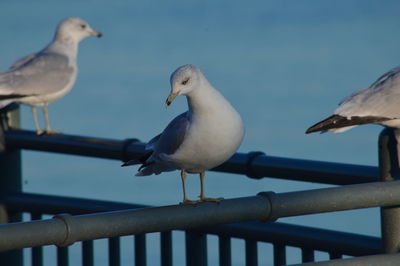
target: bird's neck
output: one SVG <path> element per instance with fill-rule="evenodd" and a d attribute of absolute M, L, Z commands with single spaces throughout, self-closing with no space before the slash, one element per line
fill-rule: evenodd
<path fill-rule="evenodd" d="M 190 113 L 194 115 L 199 112 L 206 113 L 212 112 L 219 107 L 214 104 L 216 99 L 220 99 L 220 102 L 224 102 L 226 101 L 222 95 L 216 90 L 207 82 L 207 84 L 203 84 L 204 87 L 199 89 L 193 89 L 187 96 L 187 100 Z"/>
<path fill-rule="evenodd" d="M 56 35 L 52 42 L 46 47 L 46 51 L 53 52 L 65 55 L 71 58 L 75 58 L 77 57 L 78 49 L 78 42 L 72 38 L 60 35 Z"/>

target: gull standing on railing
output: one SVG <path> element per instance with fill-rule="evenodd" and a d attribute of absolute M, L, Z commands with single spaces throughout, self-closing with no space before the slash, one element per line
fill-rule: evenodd
<path fill-rule="evenodd" d="M 92 29 L 87 22 L 78 18 L 71 17 L 64 20 L 58 25 L 54 38 L 50 44 L 38 53 L 34 53 L 19 60 L 8 70 L 0 74 L 0 109 L 13 102 L 21 103 L 31 106 L 35 124 L 38 134 L 48 133 L 49 134 L 58 132 L 52 130 L 49 123 L 48 114 L 48 104 L 62 97 L 71 90 L 76 80 L 78 70 L 76 59 L 78 51 L 78 45 L 80 41 L 89 36 L 93 35 L 100 38 L 102 34 Z M 35 106 L 41 106 L 43 109 L 43 113 L 45 121 L 45 131 L 41 131 L 36 112 Z"/>
<path fill-rule="evenodd" d="M 204 181 L 205 171 L 215 167 L 221 164 L 232 156 L 241 144 L 245 131 L 240 115 L 231 105 L 207 80 L 201 71 L 193 65 L 184 65 L 176 70 L 170 77 L 171 91 L 165 103 L 168 107 L 179 94 L 187 97 L 189 110 L 183 113 L 172 120 L 162 133 L 150 140 L 146 147 L 149 153 L 142 158 L 127 162 L 123 166 L 142 163 L 136 176 L 145 176 L 180 169 L 183 189 L 183 203 L 193 204 L 204 201 L 211 201 L 218 202 L 224 198 L 206 198 L 204 191 Z M 198 200 L 192 201 L 187 199 L 185 185 L 186 173 L 196 173 L 200 174 L 201 190 Z"/>

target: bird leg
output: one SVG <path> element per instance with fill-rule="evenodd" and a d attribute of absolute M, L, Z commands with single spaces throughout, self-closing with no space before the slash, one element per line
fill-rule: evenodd
<path fill-rule="evenodd" d="M 204 188 L 204 180 L 205 172 L 200 172 L 199 175 L 200 175 L 201 191 L 200 195 L 199 196 L 201 202 L 206 201 L 215 202 L 217 203 L 224 199 L 225 198 L 209 198 L 205 197 Z"/>
<path fill-rule="evenodd" d="M 45 105 L 41 108 L 43 109 L 43 113 L 45 121 L 45 133 L 48 134 L 59 134 L 62 132 L 58 131 L 55 131 L 51 129 L 48 116 L 48 107 L 49 106 Z"/>
<path fill-rule="evenodd" d="M 187 175 L 185 170 L 183 169 L 181 169 L 181 176 L 183 192 L 183 202 L 182 200 L 181 204 L 196 204 L 200 202 L 200 200 L 197 200 L 193 201 L 188 199 L 186 193 L 185 183 Z"/>
<path fill-rule="evenodd" d="M 39 123 L 37 115 L 36 109 L 33 105 L 31 108 L 31 111 L 34 119 L 35 127 L 36 127 L 37 135 L 43 135 L 44 131 L 40 129 Z"/>

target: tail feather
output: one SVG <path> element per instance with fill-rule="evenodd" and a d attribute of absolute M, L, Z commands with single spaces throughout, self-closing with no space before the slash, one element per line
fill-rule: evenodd
<path fill-rule="evenodd" d="M 120 166 L 123 167 L 129 166 L 133 165 L 140 164 L 142 163 L 138 160 L 136 159 L 132 159 L 134 160 L 130 160 L 125 162 Z"/>
<path fill-rule="evenodd" d="M 136 159 L 133 159 L 125 162 L 121 165 L 122 167 L 134 165 L 139 164 L 146 164 L 147 159 L 152 155 L 153 151 L 151 151 Z"/>
<path fill-rule="evenodd" d="M 139 168 L 139 169 L 136 175 L 137 176 L 146 176 L 154 174 L 158 175 L 159 174 L 163 172 L 167 172 L 176 170 L 177 168 L 173 166 L 169 166 L 165 164 L 161 163 L 151 162 L 152 163 L 144 164 Z"/>
<path fill-rule="evenodd" d="M 8 94 L 7 94 L 5 95 L 0 95 L 0 109 L 4 108 L 5 107 L 15 101 L 19 99 L 20 98 L 26 97 L 27 95 Z"/>
<path fill-rule="evenodd" d="M 362 116 L 364 117 L 359 116 L 345 117 L 335 114 L 322 121 L 319 122 L 306 130 L 306 134 L 313 133 L 311 132 L 325 131 L 333 129 L 356 126 L 359 125 L 373 123 L 377 123 L 393 119 L 391 118 L 384 117 L 368 116 Z M 341 131 L 336 131 L 339 132 Z"/>
<path fill-rule="evenodd" d="M 27 95 L 13 94 L 6 94 L 4 95 L 0 95 L 0 100 L 12 100 L 21 98 L 26 97 L 31 95 Z"/>

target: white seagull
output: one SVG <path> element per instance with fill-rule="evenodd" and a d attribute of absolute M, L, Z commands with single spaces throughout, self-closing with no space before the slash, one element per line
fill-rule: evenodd
<path fill-rule="evenodd" d="M 78 51 L 78 45 L 80 41 L 89 36 L 93 35 L 100 38 L 102 34 L 92 29 L 87 22 L 79 18 L 72 17 L 62 20 L 57 28 L 54 38 L 44 49 L 38 52 L 27 56 L 17 61 L 11 68 L 4 72 L 0 73 L 0 108 L 14 102 L 30 105 L 38 135 L 45 133 L 49 134 L 57 132 L 51 129 L 48 118 L 48 104 L 62 97 L 71 90 L 76 80 L 77 74 L 77 64 L 76 59 Z M 35 106 L 42 106 L 45 120 L 45 131 L 41 131 L 36 112 Z"/>
<path fill-rule="evenodd" d="M 232 156 L 241 144 L 245 131 L 240 115 L 222 95 L 211 85 L 200 70 L 192 65 L 186 65 L 179 67 L 170 77 L 171 91 L 165 103 L 168 107 L 179 94 L 187 97 L 188 107 L 187 111 L 174 118 L 162 132 L 147 143 L 146 148 L 150 152 L 142 158 L 127 162 L 123 166 L 142 163 L 136 176 L 145 176 L 180 169 L 183 191 L 183 203 L 193 204 L 204 201 L 211 201 L 218 202 L 224 198 L 206 198 L 204 192 L 204 181 L 205 171 L 213 168 L 221 164 Z M 201 191 L 199 196 L 200 200 L 188 200 L 185 188 L 186 173 L 196 173 L 200 174 Z"/>
<path fill-rule="evenodd" d="M 306 133 L 310 133 L 320 131 L 324 132 L 327 131 L 335 133 L 343 132 L 359 125 L 371 123 L 394 128 L 400 128 L 400 67 L 396 67 L 385 74 L 372 84 L 369 88 L 363 89 L 354 93 L 343 100 L 335 111 L 333 115 L 307 129 Z"/>

